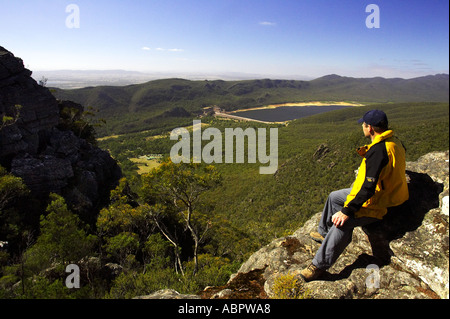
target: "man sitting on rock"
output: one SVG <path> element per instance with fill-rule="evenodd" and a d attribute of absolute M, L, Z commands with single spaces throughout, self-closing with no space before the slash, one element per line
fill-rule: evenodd
<path fill-rule="evenodd" d="M 405 172 L 405 149 L 401 142 L 393 135 L 393 131 L 388 129 L 388 120 L 386 114 L 379 110 L 370 110 L 357 122 L 362 124 L 364 136 L 371 139 L 372 143 L 356 150 L 363 159 L 352 187 L 332 192 L 327 199 L 319 225 L 318 232 L 311 233 L 311 237 L 322 244 L 309 266 L 301 271 L 300 275 L 306 281 L 315 280 L 335 263 L 337 259 L 351 241 L 354 227 L 364 226 L 382 219 L 387 212 L 388 207 L 398 206 L 408 200 L 409 195 Z"/>

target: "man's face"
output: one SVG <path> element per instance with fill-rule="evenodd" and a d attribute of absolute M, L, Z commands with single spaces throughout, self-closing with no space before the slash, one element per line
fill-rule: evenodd
<path fill-rule="evenodd" d="M 365 123 L 363 123 L 362 126 L 363 132 L 365 137 L 369 137 L 371 136 L 370 133 L 370 125 L 369 125 Z"/>

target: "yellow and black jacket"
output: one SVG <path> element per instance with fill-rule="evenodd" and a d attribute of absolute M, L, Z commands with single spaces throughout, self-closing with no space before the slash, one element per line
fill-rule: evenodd
<path fill-rule="evenodd" d="M 388 207 L 398 206 L 408 200 L 409 196 L 408 187 L 405 174 L 405 149 L 400 141 L 393 135 L 393 130 L 388 130 L 375 137 L 371 144 L 358 149 L 359 154 L 364 157 L 361 164 L 355 181 L 344 205 L 342 212 L 348 216 L 361 217 L 373 217 L 381 220 L 387 212 Z"/>

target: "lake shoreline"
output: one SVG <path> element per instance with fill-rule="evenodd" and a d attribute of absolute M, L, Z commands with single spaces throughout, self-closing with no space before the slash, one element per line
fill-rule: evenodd
<path fill-rule="evenodd" d="M 348 106 L 364 106 L 364 104 L 352 102 L 332 102 L 334 101 L 326 102 L 317 101 L 315 102 L 296 102 L 288 103 L 274 104 L 258 107 L 243 109 L 228 112 L 228 114 L 243 112 L 258 110 L 269 109 L 273 109 L 281 107 L 297 106 L 295 107 L 304 106 L 327 106 L 331 105 Z"/>
<path fill-rule="evenodd" d="M 321 101 L 315 102 L 297 102 L 274 104 L 264 106 L 225 112 L 215 111 L 215 117 L 219 117 L 237 120 L 260 122 L 266 124 L 285 124 L 293 120 L 307 116 L 308 116 L 324 112 L 315 112 L 311 109 L 316 108 L 322 109 L 325 107 L 332 107 L 336 108 L 347 107 L 357 107 L 364 106 L 364 104 L 353 102 L 337 102 L 329 101 L 327 102 Z M 261 111 L 264 112 L 271 112 L 279 108 L 291 108 L 289 107 L 304 109 L 303 116 L 288 118 L 269 119 L 265 118 L 258 118 L 254 116 L 249 116 L 249 113 Z"/>

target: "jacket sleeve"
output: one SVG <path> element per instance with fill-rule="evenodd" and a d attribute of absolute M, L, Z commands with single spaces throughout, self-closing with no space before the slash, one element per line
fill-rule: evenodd
<path fill-rule="evenodd" d="M 373 145 L 365 155 L 366 165 L 366 175 L 363 183 L 356 196 L 342 209 L 342 213 L 348 216 L 353 216 L 359 210 L 360 210 L 363 204 L 374 195 L 376 187 L 381 171 L 389 162 L 388 155 L 386 149 L 385 143 L 384 141 L 377 144 Z"/>

